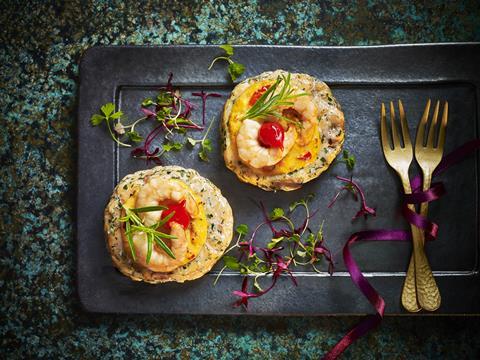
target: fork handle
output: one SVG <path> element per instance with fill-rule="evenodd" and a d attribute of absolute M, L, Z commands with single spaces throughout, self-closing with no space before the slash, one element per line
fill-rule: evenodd
<path fill-rule="evenodd" d="M 417 272 L 416 273 L 417 295 L 420 306 L 426 310 L 431 311 L 437 310 L 440 306 L 441 302 L 441 298 L 439 290 L 430 268 L 424 249 L 424 231 L 419 230 L 422 234 L 422 239 L 419 245 L 421 249 L 421 254 L 419 255 L 424 256 L 427 267 L 423 263 L 419 264 L 424 268 L 425 273 L 420 275 L 424 275 L 419 279 Z M 423 190 L 425 191 L 429 189 L 431 185 L 432 173 L 427 169 L 423 169 Z M 421 204 L 420 209 L 420 214 L 423 216 L 427 216 L 428 210 L 428 202 L 426 202 Z M 418 260 L 415 257 L 415 262 Z"/>
<path fill-rule="evenodd" d="M 409 265 L 406 276 L 402 293 L 402 304 L 409 312 L 419 312 L 420 306 L 426 310 L 433 311 L 439 308 L 441 302 L 441 298 L 439 290 L 432 273 L 424 249 L 424 234 L 422 230 L 412 225 L 412 236 L 414 239 L 414 250 Z M 431 184 L 431 173 L 424 173 L 423 189 L 427 191 Z M 425 217 L 428 212 L 428 203 L 422 203 L 420 209 L 420 214 Z M 408 207 L 415 212 L 414 205 Z M 417 233 L 417 241 L 415 241 L 415 233 Z"/>
<path fill-rule="evenodd" d="M 439 308 L 441 301 L 440 293 L 432 272 L 423 247 L 424 241 L 424 236 L 421 230 L 412 225 L 413 250 L 406 276 L 402 293 L 402 304 L 407 311 L 412 312 L 417 312 L 422 309 L 429 311 L 434 311 Z"/>
<path fill-rule="evenodd" d="M 412 254 L 403 287 L 402 292 L 401 301 L 403 306 L 407 311 L 412 312 L 417 312 L 421 310 L 417 300 L 417 293 L 415 275 L 415 259 L 414 254 Z M 413 225 L 411 225 L 412 240 L 419 237 L 424 238 L 418 228 Z M 409 205 L 410 210 L 416 211 L 415 210 L 413 205 Z M 422 240 L 418 239 L 423 243 L 423 238 Z"/>
<path fill-rule="evenodd" d="M 424 309 L 428 311 L 434 311 L 439 308 L 441 300 L 440 293 L 432 272 L 424 250 L 423 241 L 418 238 L 418 241 L 414 241 L 414 252 L 413 250 L 415 269 L 415 278 L 418 303 Z M 422 234 L 423 239 L 423 232 L 419 230 Z"/>

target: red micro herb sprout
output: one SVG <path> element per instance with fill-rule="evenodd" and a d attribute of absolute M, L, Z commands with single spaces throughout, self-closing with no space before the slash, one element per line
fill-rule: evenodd
<path fill-rule="evenodd" d="M 360 186 L 356 182 L 351 179 L 346 178 L 338 176 L 335 177 L 341 181 L 346 183 L 346 185 L 342 187 L 339 191 L 334 197 L 328 206 L 329 209 L 334 205 L 337 200 L 339 196 L 344 190 L 348 191 L 352 193 L 357 202 L 359 195 L 361 202 L 361 208 L 352 219 L 352 221 L 362 216 L 366 218 L 370 215 L 372 216 L 376 216 L 376 209 L 367 206 L 365 196 L 363 191 Z"/>
<path fill-rule="evenodd" d="M 315 271 L 320 272 L 316 267 L 323 257 L 329 264 L 328 268 L 329 274 L 333 273 L 333 261 L 330 251 L 324 246 L 323 225 L 315 234 L 309 229 L 309 221 L 317 212 L 310 213 L 308 202 L 313 198 L 312 194 L 306 198 L 291 204 L 287 213 L 282 208 L 275 208 L 268 214 L 263 204 L 259 205 L 264 215 L 264 221 L 256 226 L 250 236 L 247 237 L 249 230 L 247 226 L 243 224 L 238 226 L 236 230 L 238 236 L 236 242 L 226 253 L 235 249 L 239 252 L 237 256 L 225 255 L 223 259 L 225 265 L 217 277 L 216 282 L 223 271 L 228 268 L 245 275 L 241 289 L 233 292 L 234 295 L 240 297 L 233 305 L 248 308 L 249 299 L 260 297 L 273 289 L 282 273 L 289 277 L 294 285 L 298 285 L 294 272 L 294 266 L 311 266 Z M 270 228 L 272 235 L 271 240 L 263 247 L 256 245 L 259 229 L 266 225 Z M 305 213 L 303 221 L 300 226 L 296 226 L 290 216 L 298 208 L 303 208 Z M 262 277 L 271 277 L 271 281 L 268 287 L 262 288 L 258 280 Z M 249 289 L 249 277 L 253 277 L 253 287 Z"/>
<path fill-rule="evenodd" d="M 91 121 L 92 125 L 96 126 L 104 122 L 106 123 L 112 139 L 122 146 L 130 147 L 132 145 L 121 141 L 120 138 L 124 136 L 128 138 L 131 142 L 143 142 L 142 145 L 134 149 L 131 153 L 133 157 L 140 158 L 160 164 L 160 158 L 165 153 L 173 150 L 177 151 L 183 148 L 184 143 L 173 139 L 175 133 L 183 135 L 190 130 L 204 130 L 205 126 L 206 101 L 208 97 L 220 97 L 220 94 L 200 92 L 191 95 L 202 97 L 202 125 L 199 125 L 189 119 L 195 106 L 188 100 L 183 98 L 180 92 L 172 85 L 173 74 L 170 73 L 166 86 L 160 88 L 155 99 L 147 98 L 142 101 L 141 106 L 141 111 L 144 117 L 139 118 L 129 125 L 124 125 L 122 122 L 123 113 L 121 111 L 115 112 L 114 104 L 110 103 L 102 106 L 101 110 L 102 114 L 96 114 L 92 116 Z M 135 126 L 145 120 L 157 121 L 157 125 L 148 133 L 145 139 L 135 130 Z M 161 133 L 165 133 L 165 141 L 161 148 L 153 145 L 154 141 Z"/>
<path fill-rule="evenodd" d="M 202 125 L 205 126 L 206 114 L 206 106 L 207 98 L 210 97 L 221 97 L 221 94 L 215 93 L 207 93 L 202 90 L 201 92 L 195 92 L 191 94 L 194 96 L 201 97 L 202 101 Z"/>

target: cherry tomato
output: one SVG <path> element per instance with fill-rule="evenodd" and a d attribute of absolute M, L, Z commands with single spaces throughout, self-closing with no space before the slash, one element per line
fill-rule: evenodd
<path fill-rule="evenodd" d="M 183 227 L 183 228 L 187 228 L 190 222 L 190 216 L 186 210 L 185 205 L 186 201 L 184 199 L 179 203 L 170 205 L 167 209 L 162 212 L 162 219 L 164 218 L 173 212 L 175 213 L 167 222 L 165 227 L 170 228 L 171 223 L 173 222 L 177 223 Z"/>
<path fill-rule="evenodd" d="M 265 122 L 261 125 L 258 136 L 258 139 L 261 145 L 268 148 L 283 148 L 284 136 L 284 131 L 283 127 L 279 124 L 275 122 Z"/>
<path fill-rule="evenodd" d="M 251 97 L 249 103 L 250 106 L 254 105 L 263 94 L 270 86 L 271 85 L 264 85 L 266 86 L 262 86 L 261 88 L 254 92 L 254 93 Z"/>

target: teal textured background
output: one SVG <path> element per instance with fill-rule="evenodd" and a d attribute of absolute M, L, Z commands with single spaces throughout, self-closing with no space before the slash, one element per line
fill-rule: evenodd
<path fill-rule="evenodd" d="M 201 1 L 152 3 L 148 2 L 23 2 L 1 1 L 0 6 L 0 212 L 0 357 L 9 358 L 245 358 L 319 358 L 360 318 L 351 317 L 281 318 L 179 316 L 137 316 L 93 315 L 81 311 L 75 288 L 75 175 L 76 155 L 75 134 L 79 60 L 86 49 L 96 45 L 153 44 L 223 44 L 359 45 L 454 41 L 480 41 L 480 3 L 476 1 L 454 2 L 360 1 L 287 2 L 267 1 Z M 398 317 L 386 318 L 380 328 L 359 341 L 346 351 L 345 358 L 425 359 L 430 358 L 480 358 L 480 323 L 478 317 Z"/>

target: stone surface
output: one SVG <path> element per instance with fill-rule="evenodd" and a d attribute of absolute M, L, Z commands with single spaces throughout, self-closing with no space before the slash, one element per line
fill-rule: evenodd
<path fill-rule="evenodd" d="M 161 358 L 319 358 L 359 319 L 354 317 L 292 318 L 91 315 L 81 311 L 75 289 L 75 242 L 74 238 L 76 157 L 75 134 L 79 60 L 83 52 L 91 46 L 109 44 L 223 44 L 369 45 L 373 44 L 456 41 L 480 41 L 480 6 L 478 1 L 460 2 L 428 1 L 422 4 L 411 2 L 372 1 L 344 2 L 215 1 L 165 2 L 161 5 L 145 2 L 84 2 L 71 1 L 63 3 L 2 1 L 0 5 L 0 195 L 1 227 L 0 250 L 0 352 L 4 358 L 63 357 L 80 358 Z M 477 318 L 465 317 L 386 318 L 381 327 L 348 349 L 344 358 L 386 358 L 391 359 L 434 358 L 480 358 L 480 326 Z"/>

